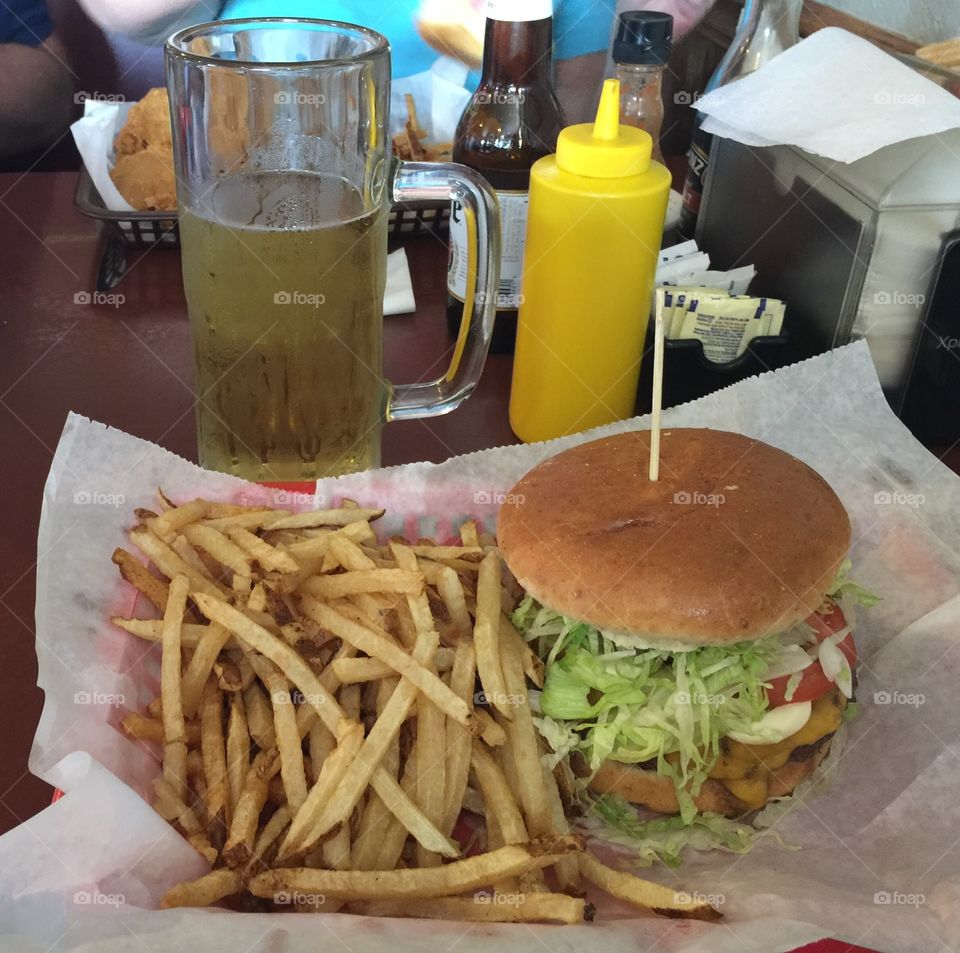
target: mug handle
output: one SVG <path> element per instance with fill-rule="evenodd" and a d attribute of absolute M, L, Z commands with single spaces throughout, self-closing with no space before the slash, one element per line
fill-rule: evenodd
<path fill-rule="evenodd" d="M 454 410 L 470 395 L 479 380 L 490 345 L 496 312 L 496 292 L 499 282 L 500 247 L 500 213 L 496 195 L 484 178 L 472 169 L 460 164 L 395 161 L 391 193 L 393 202 L 413 203 L 420 201 L 453 200 L 462 206 L 467 228 L 468 250 L 468 278 L 461 329 L 449 369 L 444 376 L 433 381 L 409 384 L 390 384 L 386 415 L 387 421 L 438 416 Z"/>

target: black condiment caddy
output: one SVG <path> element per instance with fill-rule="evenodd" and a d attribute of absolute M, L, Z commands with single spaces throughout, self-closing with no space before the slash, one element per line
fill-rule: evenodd
<path fill-rule="evenodd" d="M 729 362 L 715 363 L 707 358 L 700 339 L 666 339 L 664 348 L 663 407 L 669 407 L 697 399 L 753 376 L 782 367 L 795 361 L 787 335 L 753 337 L 743 354 Z M 653 370 L 653 344 L 651 333 L 639 376 L 637 413 L 646 413 L 650 410 Z"/>

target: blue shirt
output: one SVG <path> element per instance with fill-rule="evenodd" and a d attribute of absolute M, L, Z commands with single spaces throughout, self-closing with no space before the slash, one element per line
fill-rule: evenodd
<path fill-rule="evenodd" d="M 397 0 L 393 2 L 375 3 L 369 0 L 267 0 L 226 0 L 220 12 L 220 19 L 275 16 L 308 17 L 345 21 L 369 27 L 383 34 L 391 44 L 393 77 L 403 77 L 428 70 L 439 55 L 418 34 L 414 25 L 415 15 L 420 6 L 420 0 Z M 608 49 L 617 0 L 555 0 L 554 5 L 554 59 L 566 59 Z"/>
<path fill-rule="evenodd" d="M 37 46 L 49 37 L 53 31 L 44 0 L 0 0 L 0 43 L 17 43 L 30 46 Z"/>

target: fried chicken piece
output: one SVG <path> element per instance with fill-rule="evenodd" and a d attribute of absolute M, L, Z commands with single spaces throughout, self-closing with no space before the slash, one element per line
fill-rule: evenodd
<path fill-rule="evenodd" d="M 177 209 L 177 201 L 171 149 L 169 143 L 165 147 L 149 146 L 132 154 L 118 154 L 116 161 L 110 172 L 111 179 L 125 199 L 138 211 L 171 210 Z"/>
<path fill-rule="evenodd" d="M 162 87 L 150 89 L 145 96 L 130 108 L 125 124 L 116 138 L 114 145 L 117 155 L 134 154 L 150 146 L 171 150 L 172 144 L 169 104 L 166 89 Z"/>

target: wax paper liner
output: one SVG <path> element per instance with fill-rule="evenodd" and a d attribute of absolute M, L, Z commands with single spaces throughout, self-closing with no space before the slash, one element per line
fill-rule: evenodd
<path fill-rule="evenodd" d="M 415 464 L 319 482 L 315 496 L 253 486 L 228 476 L 206 472 L 158 447 L 73 415 L 67 421 L 46 485 L 38 548 L 37 653 L 45 704 L 29 765 L 34 773 L 67 791 L 66 797 L 0 839 L 0 941 L 4 950 L 183 950 L 313 950 L 322 945 L 363 953 L 413 953 L 429 942 L 439 952 L 570 950 L 782 951 L 827 934 L 882 950 L 929 951 L 960 942 L 960 811 L 955 686 L 959 679 L 960 481 L 913 439 L 884 403 L 865 344 L 857 344 L 741 384 L 664 414 L 665 426 L 710 426 L 740 431 L 784 448 L 817 468 L 834 486 L 852 515 L 854 577 L 885 599 L 859 618 L 860 707 L 833 782 L 794 802 L 776 830 L 796 851 L 765 839 L 746 857 L 717 853 L 690 856 L 678 870 L 652 869 L 648 876 L 681 889 L 709 894 L 725 915 L 721 925 L 644 918 L 621 907 L 602 907 L 599 922 L 579 927 L 469 925 L 355 918 L 344 915 L 252 915 L 219 911 L 156 911 L 165 888 L 204 869 L 197 856 L 142 800 L 157 766 L 148 753 L 116 730 L 123 713 L 140 707 L 156 693 L 157 650 L 110 627 L 107 616 L 132 609 L 133 593 L 119 581 L 109 554 L 124 541 L 134 506 L 154 506 L 157 485 L 177 501 L 199 495 L 248 503 L 267 500 L 296 509 L 333 503 L 343 496 L 389 507 L 381 531 L 445 536 L 468 516 L 494 527 L 497 508 L 517 478 L 541 459 L 581 440 L 649 425 L 637 419 L 550 443 L 482 451 L 439 464 Z"/>

